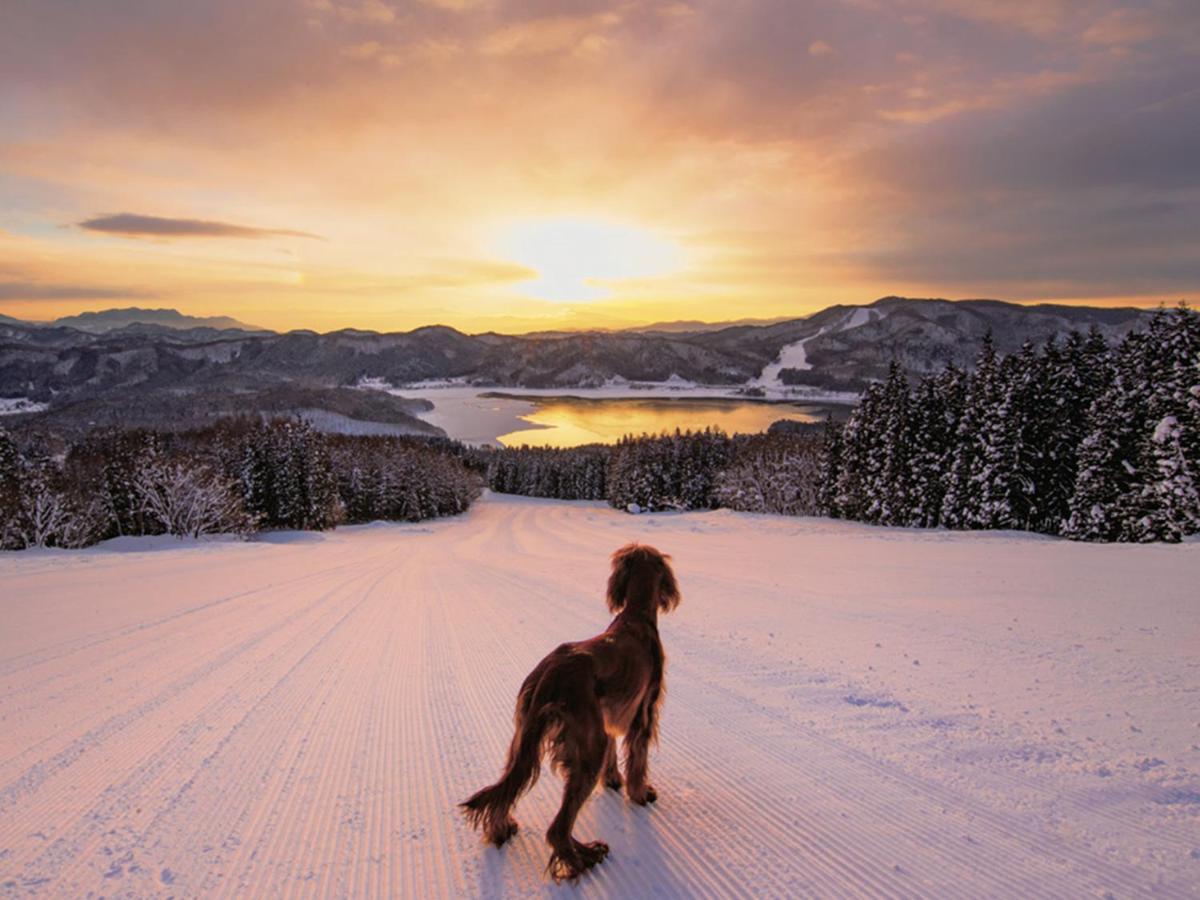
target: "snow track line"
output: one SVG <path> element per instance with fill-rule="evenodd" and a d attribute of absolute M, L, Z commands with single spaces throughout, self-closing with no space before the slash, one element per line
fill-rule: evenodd
<path fill-rule="evenodd" d="M 361 566 L 358 561 L 329 567 L 279 582 L 273 582 L 242 592 L 203 603 L 148 622 L 138 624 L 93 637 L 86 637 L 48 646 L 32 652 L 0 660 L 0 678 L 5 677 L 35 666 L 57 661 L 91 647 L 159 627 L 198 613 L 212 610 L 223 605 L 268 591 L 276 591 L 320 577 L 337 573 Z M 63 650 L 63 652 L 34 660 L 22 666 L 12 668 L 12 664 L 53 650 Z M 69 646 L 80 641 L 86 642 L 78 646 Z M 6 694 L 0 694 L 0 699 L 4 698 Z"/>
<path fill-rule="evenodd" d="M 1193 842 L 1182 834 L 1176 834 L 1158 824 L 1152 827 L 1140 821 L 1124 807 L 1087 807 L 1075 797 L 1059 792 L 1054 795 L 1055 802 L 1109 822 L 1120 827 L 1133 830 L 1160 843 L 1166 843 L 1185 853 L 1194 849 Z M 929 781 L 886 763 L 882 764 L 860 751 L 853 751 L 859 759 L 870 760 L 876 765 L 884 765 L 890 776 L 903 780 L 908 784 L 931 785 Z M 814 738 L 820 737 L 820 733 L 795 721 L 795 716 L 760 701 L 755 701 L 768 715 L 781 722 L 788 722 L 811 733 Z M 992 774 L 993 781 L 1015 787 L 1030 788 L 1028 780 L 1000 769 Z M 707 652 L 708 658 L 730 656 L 721 647 Z M 979 645 L 981 652 L 993 649 L 989 644 L 966 637 L 965 641 Z M 938 798 L 944 801 L 947 796 L 960 796 L 956 791 L 942 787 L 938 787 L 944 793 Z M 721 590 L 730 591 L 736 589 L 738 583 L 732 579 L 723 581 L 725 587 Z M 729 657 L 728 662 L 735 665 L 737 660 Z M 1037 737 L 1032 735 L 1029 740 L 1036 741 Z M 1021 829 L 1010 824 L 1010 828 Z M 844 749 L 850 749 L 838 744 Z"/>
<path fill-rule="evenodd" d="M 87 691 L 94 682 L 104 677 L 103 672 L 97 673 L 93 670 L 73 668 L 64 672 L 62 677 L 73 679 L 79 683 L 75 690 Z M 60 679 L 51 679 L 47 685 L 39 685 L 36 691 L 25 690 L 32 698 L 26 703 L 35 703 L 39 708 L 45 702 L 40 695 L 49 692 Z M 148 657 L 148 661 L 154 661 L 155 646 L 139 647 L 135 646 L 120 651 L 121 654 L 128 653 L 141 654 Z M 121 663 L 114 671 L 126 670 L 135 672 L 144 670 L 144 667 L 132 666 L 127 663 Z M 310 584 L 331 577 L 342 577 L 341 571 L 330 571 L 325 573 L 324 578 L 310 579 Z M 24 752 L 34 749 L 54 738 L 52 734 L 26 748 Z M 6 712 L 6 721 L 20 713 L 24 707 L 18 706 L 10 712 Z M 203 623 L 205 629 L 222 628 L 221 623 L 217 621 Z M 97 727 L 102 728 L 118 714 L 112 713 L 110 708 L 109 716 Z M 10 757 L 0 762 L 0 771 L 15 758 Z M 272 603 L 286 605 L 287 598 L 274 598 Z M 169 659 L 158 661 L 159 666 L 169 667 Z M 2 810 L 4 792 L 0 788 L 0 810 Z M 248 592 L 243 596 L 249 596 L 262 592 L 258 590 Z M 112 702 L 123 705 L 123 698 L 118 697 Z M 266 610 L 259 609 L 254 611 L 260 614 Z M 178 641 L 180 635 L 175 635 L 173 640 Z M 336 567 L 340 570 L 347 567 Z M 116 659 L 122 659 L 119 654 Z M 88 715 L 94 714 L 90 710 Z M 164 639 L 170 639 L 169 635 Z"/>
<path fill-rule="evenodd" d="M 234 709 L 241 698 L 236 683 L 225 693 L 196 714 L 192 726 L 186 726 L 143 758 L 126 779 L 108 787 L 101 793 L 98 803 L 80 819 L 74 830 L 61 837 L 40 857 L 30 864 L 35 869 L 40 865 L 52 864 L 56 877 L 67 877 L 72 869 L 63 867 L 65 860 L 78 858 L 87 848 L 85 841 L 94 841 L 103 826 L 127 808 L 129 795 L 135 796 L 178 757 L 183 747 L 193 744 L 205 730 L 205 718 L 217 716 L 222 709 Z M 222 655 L 218 659 L 172 684 L 151 702 L 133 710 L 131 714 L 118 720 L 120 727 L 139 720 L 149 711 L 172 699 L 202 678 L 229 664 L 270 635 L 280 633 L 276 622 L 257 632 Z M 293 615 L 291 621 L 300 621 L 309 611 L 323 609 L 334 596 L 327 593 Z M 119 728 L 90 733 L 82 739 L 94 744 L 115 734 Z M 213 757 L 210 753 L 199 763 L 202 770 Z M 73 752 L 67 765 L 83 754 L 81 749 L 77 754 Z M 305 640 L 302 632 L 291 640 Z M 337 622 L 344 622 L 350 613 L 346 613 Z M 339 587 L 344 591 L 352 581 Z M 185 791 L 191 779 L 183 784 Z M 168 802 L 168 809 L 177 801 Z M 0 799 L 6 796 L 0 790 Z M 69 751 L 78 749 L 74 744 Z"/>

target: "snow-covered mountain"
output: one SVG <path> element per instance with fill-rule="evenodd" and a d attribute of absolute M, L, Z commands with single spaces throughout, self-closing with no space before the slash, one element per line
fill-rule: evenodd
<path fill-rule="evenodd" d="M 283 334 L 216 329 L 213 325 L 176 329 L 142 322 L 96 333 L 60 324 L 37 327 L 0 322 L 0 394 L 51 402 L 51 412 L 84 401 L 118 410 L 132 401 L 154 395 L 156 408 L 171 399 L 186 412 L 198 397 L 211 405 L 213 396 L 228 399 L 233 391 L 248 394 L 282 385 L 331 390 L 374 378 L 394 385 L 455 378 L 476 385 L 558 389 L 601 386 L 616 381 L 665 382 L 671 379 L 756 391 L 799 384 L 818 390 L 858 391 L 870 380 L 882 377 L 893 359 L 914 376 L 936 371 L 950 363 L 970 368 L 985 334 L 991 333 L 1000 352 L 1016 351 L 1026 339 L 1038 343 L 1070 331 L 1094 328 L 1114 340 L 1147 320 L 1148 310 L 1013 304 L 989 300 L 946 301 L 888 297 L 864 306 L 835 305 L 811 316 L 767 325 L 748 324 L 685 332 L 585 332 L 550 335 L 466 334 L 444 326 L 430 326 L 398 334 L 351 329 L 323 334 L 300 330 Z M 165 319 L 177 322 L 190 319 L 168 310 Z"/>

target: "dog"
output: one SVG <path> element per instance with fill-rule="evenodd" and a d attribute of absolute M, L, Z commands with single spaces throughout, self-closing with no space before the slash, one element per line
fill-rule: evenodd
<path fill-rule="evenodd" d="M 680 602 L 680 591 L 668 557 L 651 547 L 634 543 L 615 551 L 607 587 L 607 605 L 615 617 L 603 633 L 585 641 L 562 644 L 542 660 L 525 679 L 519 691 L 514 718 L 515 729 L 502 778 L 459 804 L 471 825 L 481 830 L 486 841 L 499 847 L 517 832 L 518 824 L 510 812 L 516 802 L 539 778 L 542 754 L 547 753 L 565 782 L 562 804 L 545 836 L 552 852 L 545 871 L 556 881 L 573 880 L 605 859 L 610 849 L 601 840 L 583 844 L 572 836 L 575 819 L 602 775 L 607 787 L 619 791 L 623 784 L 629 801 L 639 805 L 656 802 L 657 794 L 647 781 L 649 744 L 657 741 L 658 715 L 664 692 L 665 658 L 657 627 L 658 612 L 671 612 Z M 617 762 L 616 738 L 624 738 L 625 764 L 624 779 Z"/>

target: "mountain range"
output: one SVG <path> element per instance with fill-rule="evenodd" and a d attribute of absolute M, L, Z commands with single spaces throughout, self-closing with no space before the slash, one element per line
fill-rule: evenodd
<path fill-rule="evenodd" d="M 133 326 L 179 330 L 203 328 L 220 331 L 233 330 L 255 333 L 270 333 L 263 329 L 249 325 L 227 316 L 198 317 L 184 314 L 172 308 L 157 308 L 128 307 L 86 312 L 71 316 L 61 317 L 46 323 L 24 321 L 0 314 L 0 324 L 12 324 L 49 327 L 66 327 L 94 333 L 104 333 Z"/>
<path fill-rule="evenodd" d="M 546 335 L 466 334 L 445 326 L 427 326 L 407 332 L 385 333 L 350 329 L 322 334 L 310 331 L 264 332 L 223 316 L 199 320 L 170 310 L 110 311 L 42 325 L 0 320 L 0 397 L 23 397 L 48 405 L 46 412 L 12 418 L 74 428 L 113 423 L 154 425 L 190 423 L 230 412 L 290 412 L 301 408 L 428 433 L 435 430 L 414 416 L 426 402 L 351 389 L 367 378 L 398 386 L 429 380 L 458 379 L 477 386 L 570 389 L 625 382 L 690 381 L 760 396 L 769 365 L 774 387 L 792 386 L 802 393 L 854 392 L 883 375 L 893 360 L 913 377 L 942 369 L 947 363 L 970 368 L 985 335 L 991 333 L 999 352 L 1013 352 L 1023 344 L 1094 328 L 1112 340 L 1145 322 L 1151 312 L 1145 309 L 1013 304 L 992 300 L 950 300 L 886 297 L 864 306 L 834 305 L 810 316 L 768 324 L 698 325 L 692 330 L 595 331 Z"/>

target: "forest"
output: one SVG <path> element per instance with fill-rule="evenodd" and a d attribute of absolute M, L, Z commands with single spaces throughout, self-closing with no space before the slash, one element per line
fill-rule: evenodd
<path fill-rule="evenodd" d="M 205 429 L 176 432 L 110 429 L 98 430 L 54 456 L 38 447 L 19 448 L 13 437 L 0 429 L 0 546 L 7 550 L 36 546 L 81 547 L 117 536 L 167 534 L 192 537 L 222 532 L 247 536 L 265 529 L 325 530 L 340 524 L 384 519 L 414 521 L 465 511 L 483 488 L 480 476 L 463 465 L 461 445 L 421 438 L 326 435 L 297 419 L 225 419 Z"/>

